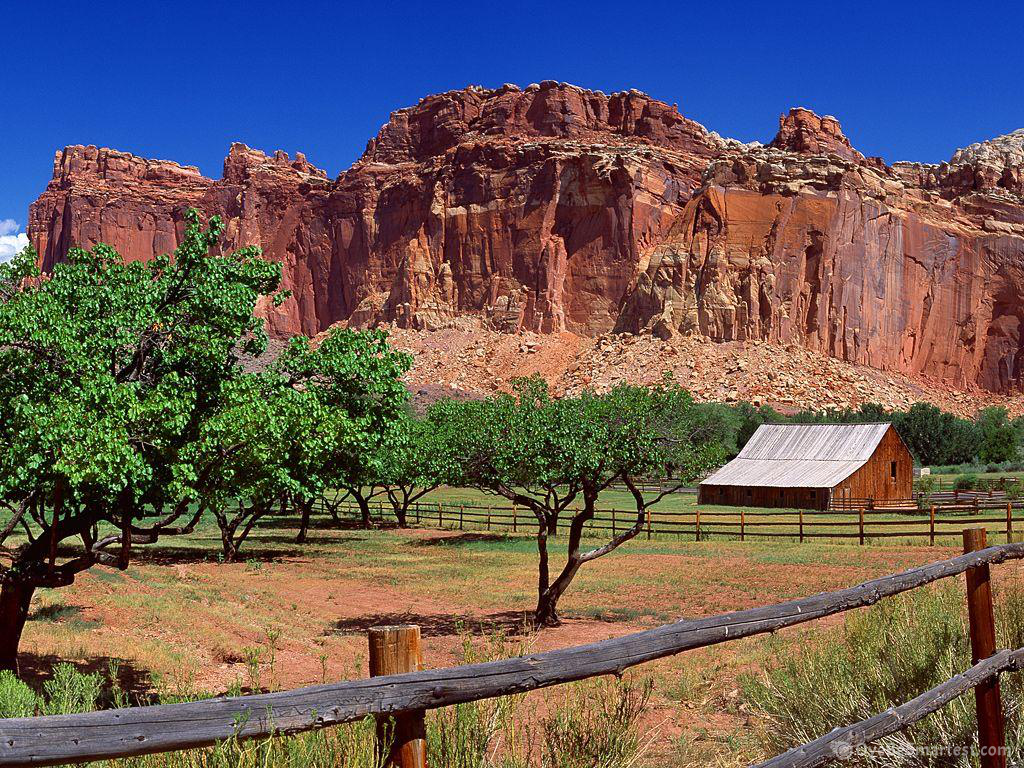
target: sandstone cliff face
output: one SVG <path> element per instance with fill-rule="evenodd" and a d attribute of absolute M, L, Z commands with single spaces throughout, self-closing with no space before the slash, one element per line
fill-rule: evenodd
<path fill-rule="evenodd" d="M 192 206 L 227 219 L 227 247 L 256 244 L 281 263 L 292 298 L 280 308 L 264 307 L 272 333 L 313 333 L 340 321 L 361 325 L 388 322 L 419 330 L 455 326 L 597 335 L 610 330 L 795 344 L 846 360 L 971 387 L 1018 391 L 1024 382 L 1024 154 L 1015 135 L 959 151 L 947 165 L 885 164 L 855 151 L 835 120 L 799 108 L 782 117 L 778 136 L 766 147 L 721 139 L 667 105 L 634 91 L 611 95 L 547 81 L 527 88 L 470 89 L 433 96 L 393 114 L 356 164 L 333 181 L 301 157 L 271 156 L 233 144 L 220 181 L 209 180 L 192 168 L 89 147 L 68 147 L 56 157 L 53 180 L 30 211 L 29 234 L 47 268 L 72 246 L 108 242 L 131 259 L 173 249 L 184 209 Z"/>

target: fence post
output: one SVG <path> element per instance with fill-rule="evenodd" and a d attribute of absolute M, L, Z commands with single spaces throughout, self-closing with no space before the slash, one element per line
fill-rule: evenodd
<path fill-rule="evenodd" d="M 512 505 L 512 529 L 514 533 L 517 532 L 517 508 L 514 502 Z"/>
<path fill-rule="evenodd" d="M 740 536 L 741 542 L 745 540 L 745 511 L 742 506 L 740 509 Z"/>
<path fill-rule="evenodd" d="M 443 528 L 443 508 L 442 503 L 438 502 L 438 529 Z"/>
<path fill-rule="evenodd" d="M 423 668 L 419 626 L 414 625 L 375 626 L 368 630 L 370 677 L 416 672 Z M 377 746 L 379 751 L 388 750 L 384 764 L 396 768 L 427 768 L 427 748 L 424 711 L 414 711 L 377 718 Z"/>
<path fill-rule="evenodd" d="M 930 546 L 935 546 L 935 520 L 936 508 L 933 504 L 930 508 Z"/>
<path fill-rule="evenodd" d="M 1012 515 L 1012 503 L 1007 503 L 1006 508 L 1006 529 L 1007 543 L 1012 543 L 1013 538 Z"/>
<path fill-rule="evenodd" d="M 463 530 L 464 520 L 464 505 L 460 505 L 459 510 L 459 531 Z"/>
<path fill-rule="evenodd" d="M 989 566 L 985 564 L 965 571 L 973 665 L 993 655 L 996 648 L 994 617 Z M 1004 722 L 998 677 L 976 687 L 975 691 L 980 751 L 980 765 L 984 768 L 1005 768 L 1006 764 Z M 986 548 L 986 528 L 970 528 L 963 530 L 964 552 L 968 553 Z"/>
<path fill-rule="evenodd" d="M 863 546 L 865 542 L 864 527 L 864 509 L 862 505 L 859 510 L 859 544 Z"/>
<path fill-rule="evenodd" d="M 700 518 L 700 510 L 699 505 L 696 510 L 695 538 L 698 543 L 701 539 Z"/>
<path fill-rule="evenodd" d="M 652 533 L 651 516 L 651 512 L 650 507 L 645 508 L 646 517 L 647 539 L 650 540 Z"/>
<path fill-rule="evenodd" d="M 798 510 L 799 516 L 799 543 L 804 543 L 804 513 L 802 508 Z"/>
<path fill-rule="evenodd" d="M 489 504 L 487 508 L 486 526 L 486 530 L 490 531 L 491 524 L 491 520 L 492 506 Z"/>

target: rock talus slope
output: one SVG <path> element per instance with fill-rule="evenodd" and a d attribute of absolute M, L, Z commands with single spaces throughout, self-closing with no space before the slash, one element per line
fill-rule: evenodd
<path fill-rule="evenodd" d="M 233 144 L 220 181 L 206 178 L 193 168 L 92 147 L 69 147 L 57 154 L 52 182 L 31 208 L 29 234 L 45 269 L 73 246 L 107 242 L 132 259 L 174 248 L 187 206 L 226 217 L 226 247 L 255 244 L 281 263 L 292 298 L 279 308 L 263 307 L 273 334 L 316 333 L 339 321 L 357 325 L 389 323 L 407 329 L 463 328 L 597 337 L 612 331 L 712 341 L 790 345 L 857 364 L 970 389 L 1017 393 L 1024 385 L 1024 138 L 1016 134 L 962 149 L 943 165 L 887 164 L 854 150 L 835 119 L 798 108 L 781 117 L 777 137 L 765 147 L 723 139 L 666 105 L 636 91 L 607 95 L 552 81 L 527 87 L 471 88 L 433 96 L 393 114 L 355 165 L 332 181 L 300 155 L 266 154 Z"/>

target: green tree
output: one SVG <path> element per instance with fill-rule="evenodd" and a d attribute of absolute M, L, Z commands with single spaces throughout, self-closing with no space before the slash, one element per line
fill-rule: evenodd
<path fill-rule="evenodd" d="M 892 423 L 918 462 L 926 466 L 959 464 L 973 461 L 979 452 L 980 438 L 978 428 L 974 423 L 942 411 L 934 405 L 918 402 L 906 412 L 893 413 Z"/>
<path fill-rule="evenodd" d="M 332 331 L 319 345 L 303 337 L 295 338 L 264 375 L 272 380 L 271 389 L 279 394 L 267 400 L 270 413 L 280 408 L 281 425 L 289 431 L 286 443 L 270 442 L 279 446 L 274 457 L 260 460 L 275 469 L 277 480 L 263 491 L 264 504 L 272 508 L 275 498 L 285 498 L 302 511 L 299 540 L 305 541 L 313 500 L 357 476 L 374 480 L 387 469 L 391 448 L 400 443 L 408 393 L 401 380 L 411 365 L 410 355 L 392 349 L 384 332 L 377 330 L 357 331 L 342 329 Z"/>
<path fill-rule="evenodd" d="M 999 463 L 1017 460 L 1018 454 L 1018 434 L 1014 424 L 1009 420 L 1007 408 L 994 406 L 983 409 L 979 412 L 976 420 L 980 441 L 978 457 L 982 463 Z"/>
<path fill-rule="evenodd" d="M 503 496 L 534 514 L 537 522 L 536 537 L 539 559 L 535 622 L 539 627 L 558 624 L 557 603 L 581 567 L 609 553 L 636 536 L 643 528 L 649 507 L 723 461 L 726 451 L 719 440 L 709 437 L 709 421 L 685 391 L 670 383 L 654 389 L 620 385 L 604 396 L 588 392 L 575 397 L 553 398 L 541 378 L 516 381 L 513 393 L 481 401 L 443 402 L 436 405 L 436 417 L 445 419 L 460 473 L 459 483 Z M 594 519 L 599 494 L 616 482 L 626 485 L 636 505 L 632 525 L 593 549 L 581 549 L 585 525 Z M 548 543 L 563 518 L 569 518 L 565 566 L 552 578 Z M 661 493 L 644 496 L 640 480 L 652 477 L 672 479 Z"/>
<path fill-rule="evenodd" d="M 280 268 L 261 259 L 257 249 L 247 248 L 227 256 L 214 253 L 221 225 L 215 217 L 204 232 L 197 212 L 188 211 L 183 239 L 173 257 L 162 255 L 147 263 L 125 263 L 114 250 L 102 244 L 89 251 L 73 249 L 47 278 L 39 278 L 29 252 L 0 268 L 0 473 L 0 500 L 6 509 L 0 528 L 0 668 L 14 668 L 19 641 L 35 588 L 70 586 L 77 574 L 97 564 L 126 569 L 135 546 L 155 542 L 161 535 L 190 532 L 207 506 L 217 473 L 239 448 L 233 443 L 217 456 L 192 450 L 212 418 L 220 413 L 235 382 L 244 375 L 239 354 L 260 354 L 266 344 L 261 322 L 252 316 L 258 299 L 277 290 Z"/>
<path fill-rule="evenodd" d="M 452 452 L 453 441 L 446 431 L 451 424 L 443 418 L 443 412 L 431 407 L 424 418 L 418 418 L 407 412 L 399 424 L 400 436 L 395 442 L 388 461 L 383 463 L 383 472 L 376 479 L 376 486 L 386 497 L 400 528 L 408 527 L 408 511 L 422 497 L 438 487 L 457 483 L 459 475 L 459 466 Z"/>

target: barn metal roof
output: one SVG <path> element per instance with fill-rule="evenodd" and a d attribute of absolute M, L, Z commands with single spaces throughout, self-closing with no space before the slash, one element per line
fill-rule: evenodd
<path fill-rule="evenodd" d="M 839 484 L 867 462 L 891 425 L 882 424 L 811 424 L 761 425 L 737 457 L 706 479 L 701 485 L 719 485 L 788 488 L 831 488 Z"/>

